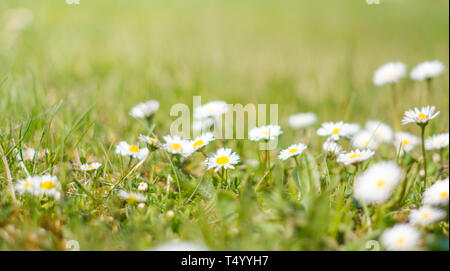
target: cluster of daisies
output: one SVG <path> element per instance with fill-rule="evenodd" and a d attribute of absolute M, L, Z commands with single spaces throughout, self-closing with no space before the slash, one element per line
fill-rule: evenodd
<path fill-rule="evenodd" d="M 374 85 L 381 86 L 389 84 L 395 84 L 402 78 L 406 77 L 407 73 L 407 65 L 401 62 L 390 62 L 385 64 L 378 68 L 374 75 L 373 79 Z M 431 61 L 426 61 L 419 64 L 412 69 L 410 73 L 410 77 L 412 80 L 419 81 L 431 80 L 436 77 L 440 75 L 444 72 L 445 68 L 444 64 L 441 61 L 435 60 Z"/>
<path fill-rule="evenodd" d="M 335 122 L 325 122 L 316 130 L 317 135 L 325 138 L 322 149 L 328 159 L 333 159 L 344 166 L 355 164 L 359 170 L 359 164 L 373 157 L 380 144 L 389 144 L 397 149 L 398 154 L 411 152 L 417 145 L 422 144 L 426 191 L 423 194 L 423 206 L 410 212 L 408 224 L 399 224 L 383 233 L 381 241 L 388 250 L 409 250 L 419 247 L 421 240 L 420 227 L 425 227 L 446 217 L 447 213 L 436 206 L 448 205 L 449 193 L 448 179 L 436 182 L 427 188 L 426 161 L 425 150 L 439 150 L 449 146 L 449 133 L 437 134 L 425 139 L 424 134 L 425 128 L 432 119 L 440 115 L 432 105 L 405 111 L 402 124 L 416 123 L 422 130 L 421 137 L 401 131 L 395 131 L 386 123 L 376 120 L 368 120 L 364 126 L 355 123 Z M 155 135 L 138 135 L 138 143 L 119 142 L 115 148 L 115 153 L 121 156 L 130 158 L 130 165 L 133 158 L 142 163 L 154 150 L 162 150 L 171 156 L 186 160 L 198 152 L 204 156 L 204 165 L 207 169 L 220 173 L 223 179 L 227 170 L 233 170 L 240 161 L 240 156 L 230 148 L 220 148 L 208 155 L 205 148 L 216 139 L 210 129 L 217 123 L 221 123 L 223 115 L 230 111 L 225 101 L 213 101 L 194 108 L 193 130 L 204 132 L 190 141 L 175 135 L 164 135 L 161 142 Z M 405 175 L 402 169 L 397 163 L 390 161 L 381 161 L 370 166 L 357 176 L 352 184 L 354 198 L 363 205 L 379 205 L 391 199 L 394 192 L 404 181 Z M 19 195 L 27 193 L 34 196 L 48 196 L 57 200 L 61 198 L 61 186 L 56 177 L 51 175 L 37 176 L 30 176 L 25 163 L 44 157 L 46 153 L 37 154 L 33 148 L 27 148 L 17 154 L 17 159 L 25 170 L 28 177 L 17 182 L 14 187 Z M 374 81 L 376 85 L 394 84 L 407 73 L 405 64 L 397 62 L 384 65 L 375 72 Z M 248 133 L 248 140 L 255 142 L 269 142 L 276 139 L 283 134 L 281 127 L 273 124 L 251 128 Z M 411 71 L 411 78 L 415 80 L 429 80 L 442 73 L 444 67 L 438 60 L 420 64 Z M 150 122 L 161 105 L 155 99 L 135 105 L 129 113 L 133 118 L 146 120 Z M 136 192 L 119 190 L 118 197 L 130 203 L 137 203 L 139 208 L 143 208 L 147 199 L 144 192 L 148 190 L 148 183 L 140 182 Z M 301 129 L 309 127 L 317 123 L 318 117 L 312 112 L 293 114 L 287 120 L 289 126 L 294 129 Z M 277 157 L 281 160 L 287 160 L 291 158 L 300 166 L 297 158 L 309 147 L 299 142 L 280 151 Z M 80 171 L 97 171 L 102 165 L 99 161 L 78 165 Z M 270 172 L 270 154 L 267 150 L 265 170 Z M 345 151 L 342 144 L 342 140 L 347 140 L 353 149 Z"/>
<path fill-rule="evenodd" d="M 387 250 L 399 250 L 397 251 L 414 250 L 419 249 L 423 241 L 422 238 L 421 229 L 426 227 L 443 219 L 447 216 L 447 212 L 439 208 L 439 206 L 448 206 L 449 200 L 449 178 L 437 181 L 424 192 L 422 201 L 423 206 L 417 209 L 411 210 L 411 211 L 408 217 L 408 223 L 398 224 L 386 230 L 381 237 L 381 241 Z M 374 182 L 374 187 L 378 187 L 378 183 L 385 182 L 382 186 L 392 186 L 399 182 L 399 178 L 394 179 L 392 176 L 388 176 L 389 178 L 382 179 Z"/>

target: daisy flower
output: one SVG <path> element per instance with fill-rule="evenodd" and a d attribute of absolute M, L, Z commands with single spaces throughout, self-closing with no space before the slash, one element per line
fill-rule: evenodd
<path fill-rule="evenodd" d="M 208 170 L 214 168 L 215 173 L 216 172 L 222 168 L 227 169 L 234 169 L 233 165 L 237 164 L 240 160 L 240 159 L 239 155 L 235 153 L 230 149 L 221 148 L 214 154 L 213 154 L 205 160 L 206 165 L 208 166 Z"/>
<path fill-rule="evenodd" d="M 408 217 L 411 224 L 416 225 L 426 226 L 433 223 L 437 222 L 445 218 L 446 216 L 446 212 L 432 207 L 426 206 L 424 206 L 419 209 L 414 210 L 413 209 Z"/>
<path fill-rule="evenodd" d="M 372 150 L 362 150 L 356 149 L 356 150 L 344 153 L 339 154 L 336 161 L 345 164 L 343 165 L 348 165 L 364 161 L 370 158 L 375 154 Z"/>
<path fill-rule="evenodd" d="M 61 195 L 61 185 L 58 180 L 56 176 L 54 176 L 47 174 L 48 175 L 41 176 L 38 185 L 39 183 L 39 189 L 38 187 L 39 194 L 48 196 L 53 197 L 57 200 L 59 200 Z"/>
<path fill-rule="evenodd" d="M 207 103 L 206 103 L 195 108 L 194 111 L 194 119 L 199 119 L 216 118 L 221 117 L 221 116 L 229 111 L 229 108 L 227 103 L 223 101 L 212 101 Z"/>
<path fill-rule="evenodd" d="M 393 227 L 388 229 L 383 233 L 381 237 L 381 241 L 384 246 L 387 250 L 394 251 L 404 251 L 415 250 L 419 246 L 421 237 L 420 233 L 414 226 L 407 224 L 398 224 Z"/>
<path fill-rule="evenodd" d="M 335 155 L 339 154 L 341 152 L 342 148 L 340 145 L 335 142 L 331 140 L 328 140 L 323 143 L 322 148 L 325 152 L 334 154 Z"/>
<path fill-rule="evenodd" d="M 380 121 L 374 120 L 370 120 L 366 122 L 365 127 L 366 131 L 367 131 L 374 135 L 374 136 L 378 141 L 383 142 L 391 142 L 394 134 L 390 126 Z"/>
<path fill-rule="evenodd" d="M 138 202 L 144 202 L 146 201 L 146 197 L 143 195 L 138 193 L 123 191 L 125 190 L 120 190 L 118 194 L 118 196 L 122 199 L 127 201 L 131 203 Z"/>
<path fill-rule="evenodd" d="M 425 149 L 428 150 L 441 149 L 449 146 L 449 133 L 444 133 L 440 134 L 434 135 L 425 140 Z"/>
<path fill-rule="evenodd" d="M 440 61 L 436 60 L 432 61 L 426 61 L 419 64 L 415 67 L 412 70 L 410 74 L 411 79 L 418 81 L 422 81 L 431 79 L 438 76 L 442 74 L 445 68 L 444 64 Z"/>
<path fill-rule="evenodd" d="M 148 184 L 145 182 L 140 182 L 138 186 L 138 191 L 147 191 L 148 189 Z"/>
<path fill-rule="evenodd" d="M 36 154 L 34 149 L 32 148 L 28 148 L 24 150 L 23 150 L 17 154 L 17 160 L 22 161 L 30 161 L 34 159 Z"/>
<path fill-rule="evenodd" d="M 279 155 L 279 159 L 283 160 L 287 160 L 289 158 L 300 155 L 307 147 L 307 146 L 301 143 L 296 144 L 292 145 L 286 149 L 282 150 Z"/>
<path fill-rule="evenodd" d="M 349 124 L 345 124 L 345 129 L 347 132 L 347 136 L 352 136 L 359 132 L 361 130 L 361 126 L 359 124 L 355 123 L 347 123 Z"/>
<path fill-rule="evenodd" d="M 37 196 L 39 193 L 39 189 L 40 177 L 38 176 L 32 177 L 30 176 L 25 179 L 22 179 L 18 181 L 15 185 L 15 189 L 18 193 L 20 195 L 27 193 Z"/>
<path fill-rule="evenodd" d="M 103 164 L 96 162 L 92 162 L 94 163 L 86 163 L 80 166 L 80 169 L 83 171 L 87 171 L 96 170 Z"/>
<path fill-rule="evenodd" d="M 398 148 L 400 148 L 406 152 L 410 152 L 416 146 L 421 142 L 420 138 L 416 136 L 409 133 L 403 132 L 396 132 L 394 136 L 394 145 Z"/>
<path fill-rule="evenodd" d="M 176 135 L 172 136 L 168 135 L 163 137 L 163 138 L 165 142 L 162 146 L 166 151 L 172 154 L 179 154 L 185 157 L 187 157 L 192 154 L 194 150 L 191 145 L 190 141 L 181 139 L 180 137 Z"/>
<path fill-rule="evenodd" d="M 283 133 L 280 126 L 276 125 L 268 125 L 266 126 L 256 127 L 249 130 L 249 139 L 252 141 L 268 140 L 272 140 L 274 139 Z"/>
<path fill-rule="evenodd" d="M 157 146 L 155 147 L 159 146 L 159 140 L 153 137 L 148 136 L 144 135 L 142 135 L 142 134 L 138 136 L 138 140 L 147 144 L 151 146 Z"/>
<path fill-rule="evenodd" d="M 125 141 L 121 141 L 116 147 L 115 152 L 123 156 L 129 156 L 136 159 L 141 160 L 145 158 L 148 154 L 149 150 L 146 148 L 140 148 L 136 145 L 132 144 L 131 145 L 129 144 Z"/>
<path fill-rule="evenodd" d="M 386 84 L 393 84 L 397 83 L 400 79 L 406 76 L 407 68 L 405 64 L 401 62 L 391 62 L 386 64 L 385 64 L 380 67 L 376 70 L 374 74 L 373 79 L 374 84 L 378 86 L 382 86 Z"/>
<path fill-rule="evenodd" d="M 202 134 L 202 135 L 197 137 L 193 140 L 190 143 L 190 144 L 194 151 L 196 151 L 207 145 L 211 142 L 215 140 L 213 134 L 208 132 L 209 133 Z"/>
<path fill-rule="evenodd" d="M 312 113 L 300 113 L 292 115 L 288 118 L 288 122 L 289 126 L 295 129 L 305 128 L 314 124 L 317 122 L 317 118 L 316 114 Z"/>
<path fill-rule="evenodd" d="M 346 124 L 342 121 L 338 122 L 327 122 L 322 124 L 322 127 L 317 130 L 317 134 L 320 136 L 324 136 L 329 137 L 329 139 L 336 141 L 341 137 L 349 136 L 353 130 L 348 124 Z"/>
<path fill-rule="evenodd" d="M 390 197 L 394 188 L 400 183 L 403 177 L 403 172 L 400 166 L 399 166 L 393 162 L 380 162 L 371 166 L 365 171 L 355 180 L 354 189 L 354 197 L 359 201 L 368 204 L 378 204 L 387 201 Z"/>
<path fill-rule="evenodd" d="M 449 178 L 447 178 L 444 180 L 437 181 L 426 190 L 423 195 L 423 204 L 426 205 L 448 205 L 449 201 Z"/>
<path fill-rule="evenodd" d="M 207 131 L 215 124 L 214 119 L 208 118 L 206 119 L 194 119 L 193 122 L 193 128 L 192 126 L 193 131 Z"/>
<path fill-rule="evenodd" d="M 151 117 L 154 113 L 158 111 L 160 104 L 158 101 L 154 100 L 149 100 L 149 101 L 137 104 L 130 110 L 129 114 L 133 117 L 137 119 L 147 118 L 147 119 Z"/>
<path fill-rule="evenodd" d="M 407 110 L 404 115 L 402 122 L 403 125 L 410 123 L 423 124 L 425 124 L 439 115 L 439 111 L 435 113 L 435 107 L 433 106 L 428 106 L 424 107 L 420 108 L 422 109 L 414 108 L 414 110 Z"/>
<path fill-rule="evenodd" d="M 352 139 L 352 145 L 354 148 L 365 149 L 370 149 L 374 150 L 378 148 L 379 144 L 379 142 L 373 134 L 367 131 L 361 131 L 356 134 Z"/>

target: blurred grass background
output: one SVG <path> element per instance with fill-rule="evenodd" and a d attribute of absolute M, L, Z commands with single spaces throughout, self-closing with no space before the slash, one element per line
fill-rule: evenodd
<path fill-rule="evenodd" d="M 114 129 L 113 134 L 128 130 L 132 124 L 127 115 L 129 108 L 137 102 L 153 98 L 163 102 L 158 120 L 166 121 L 171 105 L 181 102 L 191 104 L 193 95 L 202 95 L 203 101 L 222 99 L 232 103 L 279 103 L 280 116 L 301 111 L 316 111 L 322 120 L 362 121 L 371 118 L 389 120 L 387 90 L 375 87 L 371 81 L 374 70 L 383 63 L 390 61 L 403 61 L 410 67 L 424 60 L 438 59 L 448 64 L 449 28 L 448 1 L 404 0 L 381 1 L 381 5 L 368 5 L 364 0 L 332 1 L 248 1 L 201 1 L 197 0 L 179 1 L 81 1 L 80 5 L 69 5 L 62 1 L 41 1 L 5 0 L 0 5 L 0 11 L 16 7 L 27 7 L 34 12 L 34 24 L 22 34 L 11 50 L 1 51 L 0 76 L 3 82 L 1 112 L 13 120 L 19 120 L 31 112 L 39 112 L 63 99 L 67 101 L 68 110 L 78 112 L 95 103 L 98 123 L 102 129 Z M 427 104 L 420 95 L 425 85 L 402 81 L 399 110 Z M 448 73 L 437 79 L 433 103 L 444 113 L 439 121 L 448 123 Z M 345 115 L 349 106 L 350 114 Z"/>
<path fill-rule="evenodd" d="M 11 47 L 0 51 L 0 128 L 3 136 L 30 120 L 35 119 L 24 140 L 25 145 L 53 148 L 58 144 L 71 152 L 78 146 L 82 156 L 97 155 L 107 160 L 106 150 L 122 139 L 135 141 L 138 133 L 143 132 L 145 124 L 131 119 L 127 112 L 134 104 L 150 99 L 158 99 L 162 105 L 156 117 L 158 135 L 169 133 L 170 107 L 177 103 L 192 104 L 192 96 L 201 95 L 204 102 L 219 99 L 232 103 L 279 104 L 279 122 L 286 131 L 280 145 L 285 146 L 299 140 L 285 125 L 288 114 L 310 111 L 318 114 L 320 121 L 364 122 L 369 119 L 379 119 L 394 125 L 390 109 L 390 87 L 378 88 L 372 84 L 373 71 L 388 61 L 404 61 L 410 68 L 425 60 L 438 59 L 449 65 L 449 2 L 445 0 L 381 0 L 381 5 L 369 5 L 363 0 L 334 1 L 254 0 L 201 1 L 197 0 L 173 1 L 105 0 L 81 1 L 80 5 L 69 5 L 63 0 L 2 0 L 0 4 L 0 18 L 7 9 L 23 7 L 30 9 L 34 15 L 33 25 L 23 31 Z M 282 223 L 251 236 L 243 226 L 241 239 L 234 239 L 225 233 L 233 227 L 217 228 L 210 232 L 201 207 L 183 213 L 188 217 L 198 217 L 205 227 L 200 229 L 191 221 L 158 223 L 159 216 L 131 215 L 117 234 L 111 237 L 111 228 L 95 220 L 89 220 L 87 214 L 79 215 L 79 206 L 73 201 L 66 202 L 64 214 L 69 218 L 59 234 L 63 236 L 75 235 L 84 246 L 91 249 L 141 249 L 150 243 L 152 236 L 167 235 L 155 238 L 166 239 L 176 233 L 187 238 L 200 234 L 218 249 L 336 249 L 336 247 L 307 241 L 319 239 L 332 218 L 324 195 L 318 199 L 316 217 L 298 217 L 307 226 L 294 238 L 281 225 L 293 223 L 293 213 L 283 217 Z M 432 124 L 432 132 L 448 132 L 449 112 L 449 77 L 447 72 L 434 81 L 434 92 L 430 100 L 424 100 L 425 83 L 415 83 L 406 78 L 398 86 L 398 120 L 406 109 L 429 104 L 436 105 L 441 114 Z M 224 218 L 236 203 L 249 208 L 238 209 L 242 216 L 253 214 L 253 194 L 242 191 L 239 203 L 222 195 L 224 206 L 217 206 Z M 281 209 L 290 210 L 291 204 L 276 193 L 266 199 Z M 57 223 L 59 214 L 43 215 L 41 223 Z M 0 214 L 0 227 L 8 221 L 10 213 L 5 209 Z M 0 247 L 17 249 L 27 247 L 25 241 Z M 50 239 L 39 245 L 44 249 L 55 249 Z M 306 143 L 318 150 L 319 142 L 317 138 Z M 51 118 L 55 118 L 45 136 L 51 139 L 41 142 Z M 274 240 L 281 229 L 286 239 Z M 401 128 L 417 133 L 417 129 L 411 125 Z M 74 137 L 63 140 L 75 126 Z M 32 226 L 23 225 L 23 232 L 31 231 Z M 61 105 L 53 117 L 53 106 Z M 81 124 L 76 121 L 87 112 Z M 91 203 L 86 203 L 85 210 L 91 210 Z"/>

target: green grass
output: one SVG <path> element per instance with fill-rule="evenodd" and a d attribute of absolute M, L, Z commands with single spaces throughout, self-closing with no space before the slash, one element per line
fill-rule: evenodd
<path fill-rule="evenodd" d="M 0 19 L 5 10 L 18 7 L 27 7 L 34 12 L 34 23 L 21 33 L 10 49 L 0 49 L 0 143 L 5 153 L 14 183 L 26 176 L 16 160 L 16 152 L 25 146 L 50 151 L 47 159 L 27 164 L 31 175 L 55 174 L 63 185 L 64 197 L 59 201 L 20 196 L 15 208 L 8 192 L 4 164 L 0 165 L 0 250 L 62 250 L 67 240 L 77 240 L 82 250 L 144 250 L 168 240 L 179 239 L 203 242 L 213 250 L 364 250 L 367 240 L 377 240 L 385 228 L 405 221 L 409 210 L 420 205 L 422 180 L 417 173 L 421 156 L 419 147 L 399 161 L 407 174 L 407 183 L 414 183 L 406 200 L 392 207 L 380 208 L 382 215 L 375 216 L 372 232 L 364 221 L 362 209 L 342 186 L 356 168 L 331 163 L 331 179 L 327 179 L 321 145 L 325 139 L 314 134 L 321 122 L 341 120 L 363 124 L 366 120 L 377 119 L 418 135 L 420 131 L 415 125 L 400 126 L 394 120 L 390 107 L 390 87 L 374 87 L 372 80 L 374 70 L 388 61 L 403 61 L 411 68 L 423 60 L 438 59 L 449 65 L 449 2 L 444 0 L 381 1 L 381 5 L 368 5 L 362 0 L 332 1 L 257 0 L 201 1 L 129 1 L 81 1 L 80 6 L 68 5 L 63 1 L 6 0 L 0 2 Z M 273 184 L 254 188 L 264 173 L 262 167 L 245 167 L 230 172 L 232 187 L 220 187 L 216 175 L 202 169 L 203 156 L 197 153 L 186 168 L 175 167 L 181 189 L 177 185 L 174 171 L 164 150 L 155 151 L 145 163 L 120 183 L 119 187 L 134 191 L 141 180 L 149 183 L 147 206 L 143 211 L 118 199 L 117 188 L 107 197 L 112 185 L 126 175 L 128 161 L 114 153 L 114 147 L 121 139 L 136 143 L 139 133 L 148 133 L 147 123 L 132 119 L 127 113 L 136 103 L 150 99 L 160 100 L 161 106 L 155 117 L 155 133 L 159 138 L 169 133 L 171 106 L 178 103 L 192 104 L 192 97 L 199 95 L 205 101 L 221 99 L 233 104 L 279 104 L 279 123 L 284 130 L 277 151 L 273 151 Z M 435 105 L 442 113 L 430 125 L 427 135 L 449 131 L 449 78 L 447 71 L 434 81 L 434 94 L 425 98 L 426 84 L 403 79 L 397 89 L 397 119 L 401 119 L 404 110 L 418 106 Z M 295 164 L 276 160 L 278 150 L 300 141 L 308 145 L 308 154 L 302 157 L 299 178 L 313 187 L 298 200 Z M 448 222 L 442 222 L 422 231 L 425 237 L 424 249 L 448 249 Z M 73 181 L 85 181 L 85 175 L 77 169 L 79 163 L 87 160 L 101 161 L 104 165 L 96 178 L 99 186 L 87 185 L 90 196 Z M 320 123 L 300 134 L 289 128 L 286 122 L 290 114 L 309 111 L 318 114 Z M 246 166 L 248 159 L 257 159 L 257 143 L 229 140 L 225 144 L 239 153 Z M 444 161 L 429 164 L 430 181 L 448 177 L 448 147 L 443 153 Z M 384 144 L 364 167 L 378 161 L 395 159 L 395 147 Z M 218 142 L 208 146 L 208 153 L 217 150 Z M 174 178 L 168 188 L 166 179 L 169 173 Z M 177 214 L 172 218 L 165 215 L 170 209 Z M 346 150 L 350 148 L 348 142 L 342 141 Z"/>

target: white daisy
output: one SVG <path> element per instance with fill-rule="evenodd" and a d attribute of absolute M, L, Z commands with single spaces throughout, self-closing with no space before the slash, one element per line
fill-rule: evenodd
<path fill-rule="evenodd" d="M 437 222 L 445 218 L 446 216 L 446 212 L 442 210 L 435 208 L 427 206 L 424 206 L 419 209 L 414 210 L 413 209 L 408 217 L 411 224 L 416 225 L 426 226 L 433 223 Z"/>
<path fill-rule="evenodd" d="M 40 194 L 45 195 L 52 197 L 53 197 L 57 200 L 59 200 L 61 195 L 61 185 L 58 180 L 56 176 L 53 176 L 48 174 L 40 177 L 39 186 L 38 190 Z"/>
<path fill-rule="evenodd" d="M 23 150 L 17 154 L 17 160 L 22 161 L 29 161 L 34 160 L 36 154 L 34 149 L 32 148 L 28 148 L 24 150 Z"/>
<path fill-rule="evenodd" d="M 353 130 L 350 126 L 342 121 L 334 123 L 335 122 L 327 122 L 322 124 L 322 127 L 317 130 L 317 134 L 320 136 L 325 136 L 329 137 L 329 139 L 336 141 L 341 137 L 349 136 Z"/>
<path fill-rule="evenodd" d="M 123 191 L 125 190 L 120 190 L 118 194 L 118 196 L 122 199 L 127 201 L 131 203 L 138 202 L 144 202 L 146 201 L 146 197 L 143 195 L 138 193 Z"/>
<path fill-rule="evenodd" d="M 354 148 L 375 150 L 379 147 L 379 142 L 374 135 L 370 132 L 364 130 L 357 133 L 352 139 L 352 145 Z"/>
<path fill-rule="evenodd" d="M 426 205 L 448 205 L 449 201 L 449 178 L 447 178 L 444 180 L 437 181 L 426 190 L 423 195 L 423 204 Z"/>
<path fill-rule="evenodd" d="M 193 131 L 209 131 L 212 126 L 213 126 L 215 122 L 214 119 L 210 118 L 205 118 L 207 119 L 194 119 L 193 122 L 193 128 L 192 126 Z"/>
<path fill-rule="evenodd" d="M 279 159 L 283 160 L 287 160 L 287 159 L 301 154 L 307 147 L 307 146 L 301 143 L 296 144 L 292 145 L 286 149 L 282 150 L 279 155 Z"/>
<path fill-rule="evenodd" d="M 288 122 L 289 126 L 295 129 L 305 128 L 314 124 L 317 122 L 317 115 L 313 113 L 299 113 L 297 114 L 291 115 L 288 120 Z"/>
<path fill-rule="evenodd" d="M 381 142 L 391 142 L 394 134 L 390 126 L 380 121 L 374 120 L 370 120 L 366 122 L 365 127 L 366 130 L 374 135 L 377 140 Z"/>
<path fill-rule="evenodd" d="M 335 155 L 339 154 L 341 152 L 342 148 L 340 145 L 335 142 L 331 140 L 328 140 L 323 143 L 322 148 L 325 152 L 334 154 Z"/>
<path fill-rule="evenodd" d="M 354 189 L 354 197 L 359 201 L 368 204 L 378 204 L 387 201 L 390 197 L 394 188 L 400 183 L 403 177 L 402 168 L 393 162 L 380 162 L 371 166 L 365 171 L 355 180 Z"/>
<path fill-rule="evenodd" d="M 142 134 L 138 136 L 138 140 L 140 140 L 140 141 L 152 146 L 159 146 L 159 140 L 156 138 L 144 135 L 142 135 Z"/>
<path fill-rule="evenodd" d="M 414 110 L 407 110 L 404 115 L 402 122 L 403 125 L 410 123 L 424 124 L 429 122 L 431 120 L 438 116 L 440 112 L 439 111 L 435 113 L 435 107 L 433 106 L 428 106 L 424 107 L 420 108 L 422 109 L 414 108 Z"/>
<path fill-rule="evenodd" d="M 136 159 L 141 160 L 145 158 L 148 154 L 149 150 L 146 148 L 139 148 L 139 146 L 134 144 L 129 144 L 125 141 L 121 141 L 116 147 L 115 152 L 123 156 L 129 156 Z"/>
<path fill-rule="evenodd" d="M 213 101 L 206 103 L 195 108 L 194 111 L 194 118 L 197 119 L 217 118 L 221 116 L 229 111 L 229 108 L 227 103 L 223 101 Z"/>
<path fill-rule="evenodd" d="M 130 110 L 129 114 L 136 119 L 149 118 L 156 112 L 158 111 L 160 104 L 158 101 L 154 100 L 149 100 L 149 101 L 137 104 Z"/>
<path fill-rule="evenodd" d="M 24 179 L 22 179 L 18 181 L 15 185 L 15 190 L 21 195 L 28 193 L 37 196 L 39 193 L 40 176 L 31 177 L 31 176 Z"/>
<path fill-rule="evenodd" d="M 140 182 L 138 186 L 138 191 L 147 191 L 148 189 L 148 184 L 145 182 Z"/>
<path fill-rule="evenodd" d="M 400 147 L 402 150 L 406 152 L 410 152 L 413 148 L 419 144 L 420 144 L 421 140 L 420 138 L 416 136 L 409 133 L 403 132 L 396 132 L 394 136 L 394 144 L 398 150 Z"/>
<path fill-rule="evenodd" d="M 94 163 L 86 163 L 80 166 L 80 169 L 84 171 L 98 170 L 97 169 L 103 164 L 96 162 L 92 162 Z"/>
<path fill-rule="evenodd" d="M 444 64 L 440 61 L 436 60 L 432 61 L 426 61 L 419 64 L 415 67 L 413 69 L 410 74 L 411 79 L 418 81 L 422 81 L 436 77 L 442 74 L 445 68 Z"/>
<path fill-rule="evenodd" d="M 283 133 L 280 126 L 276 125 L 268 125 L 266 126 L 256 127 L 249 130 L 249 139 L 252 141 L 268 140 L 272 140 L 274 139 Z"/>
<path fill-rule="evenodd" d="M 216 172 L 222 168 L 227 169 L 234 169 L 233 165 L 237 164 L 240 160 L 240 159 L 239 155 L 235 153 L 230 149 L 221 148 L 214 154 L 213 154 L 205 160 L 206 165 L 208 166 L 208 170 L 214 168 L 215 173 Z"/>
<path fill-rule="evenodd" d="M 349 123 L 344 125 L 347 132 L 347 136 L 352 136 L 359 132 L 361 130 L 361 126 L 359 124 L 355 123 Z"/>
<path fill-rule="evenodd" d="M 378 86 L 382 86 L 386 84 L 392 84 L 396 83 L 402 78 L 406 76 L 407 68 L 405 64 L 401 62 L 391 62 L 386 64 L 385 64 L 380 67 L 376 70 L 374 74 L 373 79 L 374 84 Z"/>
<path fill-rule="evenodd" d="M 449 133 L 444 133 L 440 134 L 434 135 L 425 140 L 425 149 L 428 150 L 435 150 L 444 148 L 449 146 Z"/>
<path fill-rule="evenodd" d="M 383 233 L 381 237 L 381 241 L 383 245 L 387 250 L 394 251 L 403 251 L 416 250 L 420 243 L 421 237 L 420 233 L 414 226 L 407 224 L 398 224 L 393 227 L 388 229 Z"/>
<path fill-rule="evenodd" d="M 186 157 L 193 153 L 194 150 L 190 143 L 190 141 L 182 139 L 178 136 L 177 135 L 171 136 L 172 135 L 168 135 L 163 137 L 163 138 L 165 142 L 162 146 L 166 151 L 172 154 L 179 154 L 185 157 Z"/>
<path fill-rule="evenodd" d="M 190 143 L 191 147 L 195 150 L 194 151 L 198 150 L 203 147 L 207 145 L 211 142 L 215 140 L 213 134 L 208 132 L 209 133 L 202 134 L 202 135 L 197 137 L 193 140 Z"/>
<path fill-rule="evenodd" d="M 364 161 L 370 158 L 375 154 L 372 150 L 361 150 L 357 149 L 352 151 L 344 153 L 339 154 L 336 161 L 345 164 L 343 165 L 348 165 Z"/>

